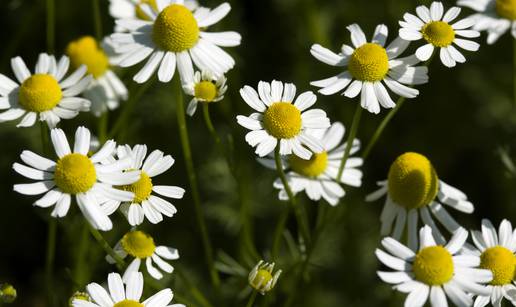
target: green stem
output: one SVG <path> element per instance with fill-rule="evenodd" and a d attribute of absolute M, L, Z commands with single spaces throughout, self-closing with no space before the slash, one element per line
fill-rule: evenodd
<path fill-rule="evenodd" d="M 516 39 L 511 37 L 513 42 L 513 94 L 514 104 L 516 107 Z"/>
<path fill-rule="evenodd" d="M 251 307 L 253 306 L 257 296 L 258 291 L 254 290 L 251 295 L 246 305 L 246 307 Z"/>
<path fill-rule="evenodd" d="M 99 0 L 92 0 L 93 14 L 95 33 L 96 40 L 100 42 L 102 39 L 102 23 L 100 9 Z"/>
<path fill-rule="evenodd" d="M 363 109 L 361 105 L 359 104 L 358 104 L 354 115 L 351 127 L 351 130 L 348 136 L 347 142 L 344 154 L 342 157 L 339 168 L 337 176 L 337 181 L 340 182 L 344 171 L 346 162 L 349 157 L 351 149 L 353 145 L 353 142 L 356 136 Z"/>
<path fill-rule="evenodd" d="M 94 228 L 86 221 L 86 223 L 88 226 L 90 232 L 99 244 L 109 256 L 110 256 L 115 260 L 117 268 L 121 272 L 123 271 L 125 267 L 125 263 L 124 261 L 113 249 L 98 230 Z"/>
<path fill-rule="evenodd" d="M 196 175 L 194 167 L 187 128 L 185 110 L 182 92 L 181 80 L 177 77 L 177 85 L 175 89 L 177 96 L 176 101 L 177 105 L 176 114 L 185 163 L 194 203 L 194 209 L 198 226 L 200 231 L 201 239 L 204 249 L 205 259 L 209 270 L 212 283 L 216 288 L 220 285 L 220 280 L 214 265 L 213 256 L 213 251 L 209 237 L 205 220 L 202 209 L 201 202 L 200 193 L 198 188 Z"/>
<path fill-rule="evenodd" d="M 88 221 L 84 220 L 83 219 L 83 223 L 81 231 L 79 244 L 77 248 L 75 268 L 74 271 L 74 281 L 77 285 L 80 290 L 86 282 L 84 274 L 86 266 L 85 263 L 85 259 L 88 252 L 89 238 L 89 232 Z"/>
<path fill-rule="evenodd" d="M 203 114 L 204 120 L 208 130 L 213 138 L 217 146 L 219 147 L 223 154 L 225 154 L 225 150 L 222 146 L 222 143 L 220 138 L 214 127 L 214 126 L 212 122 L 209 110 L 209 104 L 205 103 L 202 103 L 203 107 Z"/>
<path fill-rule="evenodd" d="M 47 20 L 46 27 L 46 35 L 47 51 L 52 55 L 55 51 L 55 0 L 46 0 L 46 16 Z"/>
<path fill-rule="evenodd" d="M 106 142 L 108 138 L 107 136 L 107 132 L 109 119 L 109 113 L 106 109 L 106 111 L 102 113 L 100 117 L 98 119 L 98 130 L 97 132 L 100 144 L 102 144 Z"/>

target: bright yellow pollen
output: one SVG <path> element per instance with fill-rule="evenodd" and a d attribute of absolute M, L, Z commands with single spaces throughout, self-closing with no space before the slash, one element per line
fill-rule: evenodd
<path fill-rule="evenodd" d="M 516 0 L 496 0 L 496 10 L 499 16 L 511 20 L 516 20 Z"/>
<path fill-rule="evenodd" d="M 516 257 L 511 251 L 504 247 L 500 246 L 496 246 L 491 248 L 486 249 L 480 256 L 481 262 L 480 267 L 484 269 L 489 269 L 493 274 L 493 279 L 490 284 L 493 285 L 501 285 L 510 284 L 513 280 L 515 276 L 516 270 Z"/>
<path fill-rule="evenodd" d="M 71 66 L 76 69 L 82 65 L 86 65 L 88 69 L 88 73 L 93 75 L 96 78 L 103 76 L 109 68 L 109 60 L 106 54 L 93 37 L 89 36 L 84 36 L 68 44 L 66 50 L 66 54 L 70 57 Z"/>
<path fill-rule="evenodd" d="M 150 21 L 151 19 L 146 13 L 145 14 L 141 8 L 142 3 L 143 4 L 148 4 L 152 8 L 157 11 L 158 10 L 157 7 L 156 0 L 140 0 L 139 5 L 138 3 L 135 7 L 135 11 L 136 17 L 143 20 Z"/>
<path fill-rule="evenodd" d="M 50 75 L 42 74 L 34 74 L 23 82 L 19 89 L 19 103 L 25 110 L 39 113 L 42 112 L 52 110 L 60 101 L 62 97 L 62 91 L 56 79 Z"/>
<path fill-rule="evenodd" d="M 420 208 L 430 204 L 432 200 L 436 197 L 438 190 L 438 177 L 430 161 L 422 155 L 417 153 L 409 152 L 398 157 L 393 163 L 390 168 L 388 176 L 388 189 L 389 195 L 394 202 L 408 209 Z"/>
<path fill-rule="evenodd" d="M 199 38 L 199 28 L 197 22 L 192 13 L 192 12 L 182 5 L 172 4 L 164 9 L 157 17 L 154 23 L 153 30 L 153 39 L 157 46 L 164 50 L 174 52 L 179 52 L 190 49 L 196 44 Z"/>
<path fill-rule="evenodd" d="M 294 155 L 289 156 L 289 164 L 293 171 L 301 175 L 308 177 L 316 177 L 322 174 L 326 170 L 328 159 L 327 152 L 324 152 L 318 153 L 314 153 L 309 160 L 305 160 Z"/>
<path fill-rule="evenodd" d="M 127 299 L 123 299 L 125 300 L 119 302 L 113 305 L 115 306 L 112 307 L 144 307 L 144 305 L 136 301 Z"/>
<path fill-rule="evenodd" d="M 207 81 L 202 81 L 196 84 L 194 89 L 195 97 L 202 100 L 202 101 L 209 102 L 213 101 L 217 96 L 218 91 L 216 86 L 213 82 Z"/>
<path fill-rule="evenodd" d="M 436 286 L 441 285 L 449 281 L 453 277 L 454 267 L 451 254 L 442 246 L 430 246 L 432 247 L 427 247 L 418 252 L 413 263 L 413 269 L 416 279 L 428 285 L 434 285 Z"/>
<path fill-rule="evenodd" d="M 58 160 L 55 168 L 54 177 L 54 181 L 61 191 L 71 194 L 77 194 L 86 192 L 92 188 L 96 181 L 96 171 L 94 165 L 88 157 L 84 155 L 76 153 L 72 153 L 65 156 Z"/>
<path fill-rule="evenodd" d="M 269 281 L 273 278 L 270 272 L 266 270 L 263 269 L 259 269 L 254 278 L 250 283 L 252 287 L 259 291 L 262 291 L 266 286 Z"/>
<path fill-rule="evenodd" d="M 150 257 L 154 252 L 156 247 L 153 238 L 147 234 L 141 231 L 130 231 L 124 235 L 121 241 L 121 244 L 125 252 L 133 257 L 142 259 Z"/>
<path fill-rule="evenodd" d="M 348 65 L 349 71 L 354 78 L 362 81 L 373 82 L 383 80 L 387 74 L 389 69 L 388 56 L 384 47 L 374 43 L 366 43 L 354 51 L 350 58 Z"/>
<path fill-rule="evenodd" d="M 299 109 L 289 102 L 275 102 L 263 113 L 263 123 L 266 130 L 270 135 L 280 139 L 289 139 L 299 134 L 302 124 L 301 113 Z"/>
<path fill-rule="evenodd" d="M 120 186 L 119 189 L 132 192 L 135 194 L 133 202 L 140 203 L 147 199 L 151 194 L 153 186 L 152 180 L 146 173 L 142 171 L 139 180 L 133 184 L 129 185 Z"/>
<path fill-rule="evenodd" d="M 424 39 L 429 43 L 437 47 L 446 47 L 452 44 L 455 38 L 455 32 L 451 26 L 447 22 L 439 21 L 433 21 L 423 26 L 421 30 Z"/>

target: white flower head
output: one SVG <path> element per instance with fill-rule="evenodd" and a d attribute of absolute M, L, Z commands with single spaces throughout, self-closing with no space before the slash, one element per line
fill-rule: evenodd
<path fill-rule="evenodd" d="M 308 132 L 314 129 L 325 129 L 330 126 L 330 122 L 323 110 L 319 109 L 307 110 L 316 103 L 317 96 L 310 91 L 302 93 L 294 100 L 296 93 L 296 85 L 275 80 L 270 83 L 262 81 L 258 83 L 258 93 L 251 87 L 246 85 L 240 91 L 241 96 L 248 105 L 256 111 L 249 116 L 237 115 L 237 120 L 240 125 L 252 131 L 248 133 L 245 138 L 248 144 L 256 148 L 256 152 L 261 158 L 272 152 L 279 145 L 280 155 L 294 154 L 305 160 L 311 159 L 312 153 L 320 153 L 325 150 L 318 140 Z"/>
<path fill-rule="evenodd" d="M 182 80 L 191 80 L 194 72 L 192 61 L 201 70 L 209 70 L 218 75 L 224 74 L 234 66 L 235 62 L 231 56 L 220 47 L 231 47 L 240 45 L 241 37 L 237 32 L 205 32 L 206 28 L 218 22 L 228 14 L 231 8 L 228 3 L 224 3 L 212 10 L 205 8 L 200 8 L 193 12 L 185 6 L 183 0 L 156 0 L 156 9 L 148 4 L 141 4 L 140 9 L 151 19 L 147 21 L 138 19 L 117 19 L 116 24 L 130 32 L 126 33 L 116 33 L 111 36 L 115 45 L 115 51 L 121 54 L 121 58 L 118 64 L 123 67 L 132 66 L 149 58 L 144 66 L 133 78 L 138 83 L 146 82 L 157 70 L 158 79 L 162 82 L 169 82 L 175 73 L 176 65 Z"/>
<path fill-rule="evenodd" d="M 273 289 L 277 282 L 283 270 L 278 270 L 273 274 L 275 263 L 268 263 L 261 260 L 259 262 L 248 275 L 248 281 L 251 287 L 258 291 L 263 295 Z"/>
<path fill-rule="evenodd" d="M 385 86 L 398 95 L 408 98 L 414 98 L 419 94 L 419 90 L 405 86 L 428 83 L 428 68 L 423 66 L 413 66 L 420 62 L 414 55 L 398 58 L 406 49 L 409 43 L 399 37 L 385 47 L 388 35 L 388 28 L 384 25 L 377 26 L 371 42 L 367 42 L 366 37 L 359 25 L 353 24 L 347 27 L 351 34 L 352 47 L 345 44 L 341 47 L 341 52 L 337 54 L 328 49 L 316 44 L 312 46 L 310 52 L 318 60 L 331 66 L 342 67 L 344 71 L 338 75 L 322 80 L 311 82 L 311 85 L 321 88 L 319 92 L 324 95 L 331 95 L 344 90 L 343 95 L 349 98 L 353 98 L 361 94 L 361 107 L 375 114 L 380 113 L 380 106 L 392 109 L 395 105 Z"/>
<path fill-rule="evenodd" d="M 319 140 L 324 149 L 321 153 L 316 153 L 308 160 L 304 160 L 294 155 L 285 156 L 282 160 L 284 169 L 288 170 L 286 176 L 288 183 L 294 194 L 304 191 L 311 200 L 317 201 L 322 198 L 333 206 L 337 205 L 340 199 L 345 196 L 345 191 L 337 181 L 338 171 L 347 143 L 340 144 L 345 134 L 345 127 L 339 122 L 334 122 L 329 129 L 322 129 L 311 133 Z M 345 185 L 356 187 L 361 186 L 362 180 L 362 172 L 358 167 L 362 166 L 363 160 L 359 157 L 349 157 L 346 163 L 340 182 Z M 288 200 L 288 196 L 280 179 L 277 179 L 274 183 L 274 187 L 280 190 L 279 195 L 279 199 L 284 200 Z M 269 168 L 276 169 L 275 160 L 272 158 L 259 159 L 260 163 Z M 360 148 L 360 142 L 355 139 L 349 155 L 355 154 Z"/>
<path fill-rule="evenodd" d="M 473 41 L 463 38 L 474 38 L 480 36 L 480 32 L 470 29 L 474 24 L 474 19 L 470 18 L 463 19 L 453 23 L 460 13 L 461 9 L 457 7 L 451 7 L 445 14 L 442 2 L 433 2 L 429 8 L 423 5 L 416 8 L 417 16 L 409 13 L 405 13 L 404 20 L 399 22 L 401 28 L 399 31 L 399 36 L 408 41 L 414 41 L 423 40 L 427 43 L 416 50 L 416 55 L 419 60 L 426 61 L 430 59 L 436 48 L 440 48 L 439 55 L 442 63 L 448 67 L 454 67 L 458 63 L 462 63 L 466 62 L 466 58 L 454 45 L 468 51 L 477 51 L 480 45 Z"/>
<path fill-rule="evenodd" d="M 217 102 L 223 99 L 227 90 L 226 79 L 224 75 L 217 76 L 210 71 L 204 70 L 202 73 L 198 71 L 195 73 L 192 80 L 186 80 L 182 87 L 186 94 L 193 97 L 187 108 L 187 115 L 193 116 L 199 103 L 204 103 L 208 104 L 213 102 Z"/>
<path fill-rule="evenodd" d="M 13 168 L 17 173 L 38 182 L 26 184 L 16 184 L 13 189 L 19 193 L 27 195 L 44 195 L 33 204 L 43 208 L 54 206 L 51 217 L 65 217 L 70 207 L 72 196 L 74 196 L 80 209 L 85 217 L 93 227 L 107 232 L 113 226 L 109 216 L 112 212 L 108 212 L 99 204 L 108 201 L 129 201 L 134 198 L 134 193 L 117 189 L 113 186 L 132 184 L 140 179 L 140 171 L 125 171 L 130 165 L 131 161 L 127 159 L 107 164 L 100 163 L 110 158 L 115 150 L 116 143 L 111 140 L 106 142 L 99 151 L 88 157 L 90 145 L 90 132 L 87 128 L 79 127 L 76 131 L 73 152 L 70 147 L 65 134 L 61 129 L 56 128 L 51 130 L 51 139 L 58 161 L 53 161 L 27 150 L 22 152 L 20 158 L 26 165 L 14 163 Z"/>
<path fill-rule="evenodd" d="M 381 223 L 381 235 L 383 236 L 391 234 L 395 239 L 400 240 L 406 227 L 408 235 L 408 246 L 414 250 L 417 245 L 417 236 L 418 222 L 421 217 L 423 224 L 430 226 L 438 243 L 443 244 L 445 240 L 430 213 L 451 233 L 457 230 L 460 226 L 444 207 L 446 206 L 465 213 L 471 213 L 475 210 L 473 204 L 467 200 L 467 196 L 462 192 L 440 180 L 431 162 L 424 156 L 418 153 L 410 152 L 401 155 L 394 161 L 390 168 L 387 180 L 377 183 L 381 188 L 366 197 L 366 201 L 374 201 L 386 195 L 386 201 L 380 217 Z"/>
<path fill-rule="evenodd" d="M 91 83 L 93 76 L 85 76 L 87 72 L 86 66 L 80 66 L 71 74 L 65 78 L 70 66 L 70 61 L 68 57 L 64 56 L 57 62 L 54 56 L 43 53 L 39 55 L 34 75 L 29 70 L 21 57 L 11 58 L 11 66 L 18 83 L 0 73 L 0 110 L 7 110 L 0 113 L 0 122 L 16 120 L 23 116 L 17 127 L 29 127 L 34 125 L 39 116 L 39 121 L 45 121 L 50 128 L 54 128 L 62 119 L 70 119 L 76 117 L 80 111 L 89 111 L 91 101 L 76 96 L 83 92 Z"/>

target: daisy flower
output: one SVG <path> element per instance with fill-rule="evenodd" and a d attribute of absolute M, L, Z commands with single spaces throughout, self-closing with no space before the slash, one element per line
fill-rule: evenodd
<path fill-rule="evenodd" d="M 479 32 L 471 29 L 475 21 L 470 18 L 462 19 L 451 24 L 450 23 L 456 19 L 460 13 L 461 9 L 457 7 L 451 7 L 445 14 L 442 2 L 433 2 L 429 8 L 423 5 L 416 8 L 417 17 L 407 12 L 404 16 L 404 21 L 399 22 L 401 28 L 398 35 L 403 39 L 410 41 L 424 40 L 427 43 L 416 50 L 416 57 L 423 62 L 429 60 L 433 53 L 435 48 L 440 48 L 439 54 L 442 63 L 448 67 L 454 67 L 457 63 L 462 63 L 466 62 L 466 58 L 454 45 L 468 51 L 477 51 L 479 48 L 479 44 L 473 41 L 463 38 L 474 38 L 480 36 Z"/>
<path fill-rule="evenodd" d="M 139 19 L 148 21 L 152 19 L 141 9 L 141 5 L 146 4 L 150 5 L 154 10 L 157 10 L 157 0 L 110 0 L 109 12 L 112 17 L 116 19 Z M 189 10 L 193 11 L 197 9 L 199 5 L 197 1 L 193 0 L 185 0 L 184 4 Z"/>
<path fill-rule="evenodd" d="M 394 289 L 408 294 L 404 306 L 424 306 L 428 298 L 432 307 L 448 307 L 447 298 L 457 306 L 470 306 L 474 303 L 470 294 L 479 295 L 486 295 L 490 292 L 483 284 L 491 281 L 492 277 L 491 271 L 477 268 L 481 261 L 478 256 L 458 254 L 468 237 L 467 231 L 462 228 L 457 229 L 450 240 L 446 245 L 436 243 L 429 226 L 425 226 L 419 230 L 419 248 L 414 251 L 390 237 L 384 238 L 381 243 L 385 251 L 377 249 L 375 253 L 380 262 L 396 272 L 378 271 L 378 275 L 385 283 L 394 284 Z"/>
<path fill-rule="evenodd" d="M 464 254 L 468 254 L 480 257 L 480 267 L 491 271 L 493 275 L 493 279 L 488 286 L 489 294 L 482 296 L 478 296 L 475 300 L 475 307 L 481 307 L 486 306 L 490 301 L 493 306 L 501 306 L 501 302 L 504 297 L 514 304 L 516 301 L 516 289 L 514 279 L 516 271 L 516 232 L 514 232 L 510 221 L 504 220 L 500 223 L 498 231 L 489 220 L 485 219 L 482 222 L 482 231 L 471 231 L 473 241 L 475 246 L 464 250 Z"/>
<path fill-rule="evenodd" d="M 16 127 L 29 127 L 34 125 L 39 116 L 39 121 L 45 121 L 50 128 L 55 127 L 61 120 L 74 118 L 81 111 L 89 111 L 90 103 L 87 99 L 76 97 L 88 87 L 92 79 L 91 75 L 85 76 L 87 70 L 86 66 L 82 66 L 64 79 L 69 69 L 69 58 L 63 55 L 57 63 L 54 56 L 43 53 L 39 55 L 34 74 L 31 73 L 20 56 L 11 59 L 11 66 L 19 84 L 0 73 L 0 110 L 6 110 L 0 114 L 0 122 L 12 121 L 24 116 Z"/>
<path fill-rule="evenodd" d="M 354 48 L 344 44 L 339 55 L 317 44 L 311 46 L 311 53 L 317 60 L 332 66 L 343 67 L 344 71 L 338 75 L 322 80 L 311 82 L 311 85 L 321 88 L 319 92 L 324 95 L 331 95 L 343 90 L 346 97 L 353 98 L 361 94 L 361 106 L 370 112 L 376 114 L 380 112 L 380 106 L 387 108 L 392 108 L 396 105 L 391 98 L 384 84 L 392 91 L 398 95 L 408 98 L 413 98 L 420 94 L 418 90 L 405 86 L 428 83 L 428 67 L 420 66 L 415 66 L 419 61 L 413 56 L 398 58 L 406 49 L 409 43 L 398 37 L 385 48 L 389 29 L 384 25 L 377 26 L 371 42 L 367 42 L 366 37 L 359 25 L 353 24 L 347 27 L 351 34 L 351 40 Z"/>
<path fill-rule="evenodd" d="M 310 91 L 304 92 L 294 100 L 296 93 L 296 85 L 289 83 L 284 84 L 280 81 L 273 81 L 269 83 L 260 81 L 258 85 L 258 93 L 251 87 L 246 85 L 239 92 L 246 103 L 257 112 L 253 113 L 249 116 L 237 115 L 237 120 L 240 125 L 252 131 L 248 133 L 245 138 L 248 144 L 256 148 L 256 153 L 261 157 L 268 155 L 278 146 L 281 155 L 294 154 L 305 160 L 311 159 L 312 153 L 322 153 L 324 149 L 320 142 L 308 132 L 314 129 L 325 129 L 330 126 L 330 122 L 323 110 L 319 109 L 307 110 L 316 103 L 317 97 Z"/>
<path fill-rule="evenodd" d="M 283 270 L 276 271 L 273 276 L 272 274 L 274 270 L 275 263 L 268 263 L 261 260 L 259 262 L 248 275 L 248 281 L 251 287 L 258 291 L 263 295 L 273 289 L 277 282 Z"/>
<path fill-rule="evenodd" d="M 147 156 L 147 145 L 137 145 L 132 148 L 127 145 L 117 147 L 117 156 L 119 160 L 131 160 L 126 170 L 138 170 L 141 174 L 140 179 L 133 183 L 121 186 L 117 186 L 118 189 L 133 193 L 134 197 L 130 199 L 121 200 L 109 200 L 101 205 L 106 212 L 114 213 L 119 207 L 126 217 L 130 225 L 135 226 L 142 224 L 145 217 L 153 224 L 157 224 L 163 220 L 163 215 L 171 217 L 178 211 L 173 204 L 158 196 L 152 195 L 152 192 L 165 197 L 176 199 L 181 199 L 185 193 L 184 189 L 176 186 L 162 185 L 156 185 L 153 181 L 154 177 L 162 174 L 171 168 L 175 161 L 170 155 L 164 156 L 163 151 L 155 150 Z"/>
<path fill-rule="evenodd" d="M 191 116 L 195 113 L 199 102 L 208 104 L 213 102 L 217 102 L 223 99 L 224 95 L 227 90 L 226 79 L 225 75 L 217 76 L 209 71 L 204 70 L 201 74 L 198 70 L 191 80 L 187 80 L 183 86 L 183 89 L 187 95 L 193 96 L 187 108 L 187 114 Z"/>
<path fill-rule="evenodd" d="M 94 38 L 90 36 L 85 36 L 69 43 L 66 49 L 66 53 L 70 59 L 71 67 L 79 67 L 82 65 L 86 65 L 89 74 L 93 75 L 93 80 L 87 89 L 84 91 L 83 96 L 92 101 L 91 110 L 95 116 L 100 116 L 104 111 L 116 109 L 119 105 L 120 100 L 126 100 L 128 95 L 128 90 L 119 78 L 110 68 L 110 60 L 107 52 L 108 48 L 105 49 L 99 46 Z M 104 47 L 107 45 L 104 42 Z"/>
<path fill-rule="evenodd" d="M 510 30 L 512 36 L 516 39 L 516 2 L 512 0 L 459 0 L 456 4 L 470 8 L 479 13 L 477 13 L 470 17 L 475 21 L 474 29 L 480 31 L 487 31 L 488 35 L 487 40 L 487 44 L 493 44 L 498 40 L 500 36 Z"/>
<path fill-rule="evenodd" d="M 177 304 L 167 305 L 173 300 L 173 292 L 168 288 L 160 291 L 142 302 L 140 302 L 144 287 L 144 279 L 142 273 L 139 272 L 131 274 L 125 284 L 118 273 L 110 273 L 108 276 L 108 290 L 96 283 L 91 283 L 87 285 L 87 291 L 91 298 L 93 303 L 80 299 L 75 299 L 72 303 L 74 307 L 166 307 L 185 307 L 181 304 Z"/>
<path fill-rule="evenodd" d="M 398 240 L 402 237 L 406 224 L 408 235 L 408 246 L 414 250 L 417 245 L 417 232 L 419 215 L 425 225 L 430 226 L 438 243 L 442 244 L 445 240 L 430 214 L 430 211 L 444 227 L 451 233 L 455 232 L 460 226 L 448 212 L 443 205 L 465 213 L 471 213 L 475 210 L 473 204 L 468 201 L 465 194 L 439 179 L 435 170 L 430 161 L 423 155 L 412 152 L 408 152 L 398 157 L 391 166 L 388 175 L 388 179 L 378 183 L 380 189 L 367 196 L 365 201 L 374 201 L 386 195 L 386 201 L 380 217 L 381 223 L 381 236 L 391 235 Z M 393 224 L 395 224 L 392 233 L 391 231 Z"/>
<path fill-rule="evenodd" d="M 100 164 L 109 158 L 115 150 L 116 143 L 111 140 L 105 143 L 100 150 L 90 157 L 88 153 L 90 146 L 90 131 L 86 128 L 80 127 L 76 130 L 75 143 L 72 151 L 63 130 L 55 128 L 51 130 L 51 139 L 58 161 L 53 161 L 29 151 L 23 151 L 19 158 L 28 165 L 14 163 L 13 168 L 16 172 L 30 179 L 39 181 L 34 183 L 14 185 L 14 190 L 19 193 L 27 195 L 45 195 L 33 203 L 36 206 L 45 208 L 54 206 L 51 217 L 65 217 L 70 207 L 72 195 L 74 196 L 80 209 L 85 217 L 94 228 L 106 231 L 112 229 L 112 223 L 107 212 L 99 205 L 99 199 L 110 199 L 114 201 L 129 201 L 134 198 L 134 192 L 118 190 L 112 186 L 132 184 L 140 179 L 140 171 L 125 171 L 130 165 L 131 160 L 127 159 L 108 164 Z"/>
<path fill-rule="evenodd" d="M 118 242 L 114 248 L 115 253 L 119 255 L 122 259 L 128 256 L 134 257 L 134 259 L 127 268 L 123 276 L 124 283 L 126 282 L 131 274 L 139 271 L 142 260 L 145 261 L 146 267 L 149 274 L 154 278 L 160 280 L 164 275 L 152 265 L 154 263 L 163 271 L 167 273 L 172 273 L 174 269 L 171 265 L 162 259 L 173 260 L 179 259 L 179 254 L 177 249 L 165 246 L 156 246 L 152 237 L 144 232 L 138 230 L 134 230 L 125 234 L 122 239 Z M 105 259 L 110 263 L 116 263 L 114 259 L 108 255 Z"/>
<path fill-rule="evenodd" d="M 201 70 L 207 69 L 218 75 L 222 75 L 233 67 L 235 63 L 232 57 L 220 47 L 239 46 L 241 37 L 237 32 L 205 32 L 206 28 L 218 22 L 228 14 L 231 8 L 228 3 L 224 3 L 212 10 L 206 9 L 199 9 L 193 12 L 185 6 L 183 0 L 156 0 L 156 10 L 147 4 L 143 4 L 139 7 L 152 20 L 148 21 L 136 19 L 117 19 L 117 25 L 128 30 L 128 33 L 116 33 L 111 36 L 115 45 L 115 51 L 123 55 L 118 65 L 125 67 L 132 66 L 150 57 L 142 69 L 134 76 L 134 80 L 139 83 L 146 82 L 157 69 L 158 79 L 162 82 L 168 82 L 172 79 L 177 65 L 181 80 L 190 80 L 193 73 L 193 62 Z"/>
<path fill-rule="evenodd" d="M 345 191 L 337 181 L 338 170 L 340 165 L 341 159 L 346 147 L 346 143 L 340 144 L 344 136 L 345 130 L 344 126 L 339 122 L 334 122 L 329 129 L 323 129 L 310 133 L 319 140 L 324 150 L 320 153 L 316 153 L 308 160 L 304 160 L 294 155 L 287 156 L 282 159 L 284 169 L 291 170 L 286 173 L 287 181 L 294 194 L 304 191 L 311 200 L 318 201 L 321 197 L 333 206 L 337 205 L 341 197 L 345 196 Z M 357 187 L 361 186 L 362 171 L 358 169 L 363 163 L 362 158 L 356 157 L 350 157 L 347 161 L 345 167 L 340 183 L 351 186 Z M 279 195 L 279 200 L 288 200 L 288 196 L 280 179 L 277 179 L 274 183 L 274 187 L 280 190 Z M 268 159 L 259 159 L 260 163 L 269 168 L 276 169 L 275 161 L 272 157 Z M 356 153 L 360 147 L 360 142 L 356 139 L 349 155 Z"/>

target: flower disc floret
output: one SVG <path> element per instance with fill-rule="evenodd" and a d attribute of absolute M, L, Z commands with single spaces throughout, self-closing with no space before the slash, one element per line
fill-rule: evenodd
<path fill-rule="evenodd" d="M 77 153 L 71 153 L 59 159 L 55 167 L 54 180 L 59 189 L 65 193 L 74 194 L 84 193 L 90 190 L 96 182 L 97 177 L 95 168 L 92 162 L 87 156 Z"/>
<path fill-rule="evenodd" d="M 504 247 L 500 246 L 497 246 L 486 249 L 480 256 L 481 262 L 480 267 L 484 269 L 489 269 L 493 274 L 493 279 L 490 284 L 493 285 L 503 285 L 510 284 L 513 280 L 515 276 L 516 270 L 516 257 L 513 252 Z"/>
<path fill-rule="evenodd" d="M 152 192 L 153 185 L 152 180 L 146 173 L 142 171 L 140 177 L 138 181 L 132 184 L 128 185 L 120 186 L 119 189 L 126 191 L 133 192 L 135 196 L 134 197 L 133 202 L 140 203 L 148 199 Z"/>
<path fill-rule="evenodd" d="M 421 30 L 424 39 L 429 43 L 437 47 L 446 47 L 452 44 L 455 38 L 455 32 L 451 26 L 447 22 L 439 21 L 433 21 L 423 26 Z"/>
<path fill-rule="evenodd" d="M 389 70 L 389 60 L 385 48 L 375 43 L 366 43 L 354 51 L 350 58 L 348 65 L 349 71 L 353 77 L 361 81 L 374 82 L 383 80 Z"/>
<path fill-rule="evenodd" d="M 453 260 L 451 254 L 443 246 L 431 246 L 423 249 L 418 252 L 413 263 L 413 269 L 416 279 L 428 285 L 437 286 L 442 285 L 449 281 L 453 277 L 454 269 Z"/>
<path fill-rule="evenodd" d="M 218 92 L 217 87 L 213 82 L 209 81 L 201 81 L 195 85 L 194 90 L 195 97 L 201 101 L 208 102 L 212 102 L 217 96 Z"/>
<path fill-rule="evenodd" d="M 271 273 L 265 269 L 261 269 L 257 271 L 256 275 L 252 281 L 250 283 L 252 287 L 259 291 L 263 291 L 263 290 L 271 280 L 273 278 Z"/>
<path fill-rule="evenodd" d="M 71 64 L 75 69 L 83 65 L 87 65 L 88 73 L 93 75 L 96 78 L 103 76 L 109 68 L 109 60 L 106 54 L 99 46 L 95 39 L 90 36 L 85 36 L 69 44 L 66 49 L 66 54 L 69 56 Z"/>
<path fill-rule="evenodd" d="M 299 134 L 302 126 L 301 111 L 289 102 L 275 102 L 263 113 L 263 121 L 264 127 L 269 134 L 280 139 L 289 139 Z"/>
<path fill-rule="evenodd" d="M 125 299 L 115 304 L 114 305 L 113 307 L 144 307 L 144 305 L 136 301 L 127 299 Z"/>
<path fill-rule="evenodd" d="M 504 18 L 511 20 L 516 20 L 516 0 L 496 0 L 496 11 L 498 15 Z"/>
<path fill-rule="evenodd" d="M 294 155 L 289 156 L 289 164 L 292 170 L 297 173 L 304 176 L 309 177 L 317 177 L 322 174 L 323 174 L 327 166 L 328 156 L 326 151 L 319 153 L 314 153 L 309 160 L 305 160 Z"/>
<path fill-rule="evenodd" d="M 132 231 L 125 234 L 121 241 L 122 247 L 126 253 L 136 258 L 144 259 L 152 256 L 156 248 L 153 238 L 145 233 L 141 231 Z"/>
<path fill-rule="evenodd" d="M 63 96 L 61 88 L 56 79 L 50 75 L 44 74 L 34 74 L 23 82 L 19 89 L 19 103 L 25 110 L 35 112 L 42 112 L 52 110 L 59 103 Z"/>
<path fill-rule="evenodd" d="M 172 52 L 181 52 L 192 48 L 197 42 L 199 38 L 199 28 L 197 22 L 192 13 L 192 12 L 182 5 L 172 4 L 161 11 L 154 22 L 152 38 L 158 47 L 164 50 Z"/>

